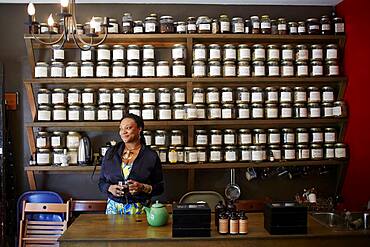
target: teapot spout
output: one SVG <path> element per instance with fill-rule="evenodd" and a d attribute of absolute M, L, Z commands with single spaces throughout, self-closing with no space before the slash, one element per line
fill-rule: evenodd
<path fill-rule="evenodd" d="M 144 209 L 147 215 L 150 214 L 151 210 L 151 208 L 144 206 Z"/>

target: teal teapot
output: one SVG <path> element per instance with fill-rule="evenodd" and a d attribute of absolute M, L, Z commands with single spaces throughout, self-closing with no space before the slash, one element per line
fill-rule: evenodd
<path fill-rule="evenodd" d="M 154 226 L 162 226 L 166 224 L 168 220 L 168 216 L 169 216 L 165 206 L 157 201 L 155 201 L 157 202 L 150 207 L 144 207 L 149 225 Z"/>

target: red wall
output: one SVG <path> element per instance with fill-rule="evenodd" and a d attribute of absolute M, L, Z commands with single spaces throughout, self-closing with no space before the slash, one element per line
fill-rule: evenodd
<path fill-rule="evenodd" d="M 345 98 L 349 109 L 349 118 L 346 133 L 345 142 L 350 146 L 350 160 L 342 192 L 344 199 L 344 207 L 350 210 L 363 210 L 370 198 L 370 96 L 370 11 L 370 0 L 345 0 L 337 5 L 337 12 L 339 16 L 344 17 L 345 21 L 346 40 L 344 61 L 345 73 L 348 79 Z"/>

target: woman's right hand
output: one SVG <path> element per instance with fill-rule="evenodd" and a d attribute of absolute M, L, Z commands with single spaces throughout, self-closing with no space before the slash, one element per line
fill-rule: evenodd
<path fill-rule="evenodd" d="M 110 185 L 108 190 L 112 195 L 116 197 L 120 197 L 124 195 L 124 187 L 119 185 Z"/>

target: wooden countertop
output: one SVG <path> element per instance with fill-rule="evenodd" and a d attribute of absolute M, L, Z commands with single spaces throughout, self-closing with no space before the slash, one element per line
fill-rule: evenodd
<path fill-rule="evenodd" d="M 162 227 L 153 227 L 148 225 L 145 216 L 129 216 L 115 215 L 93 214 L 82 214 L 71 225 L 60 239 L 61 246 L 122 246 L 122 242 L 127 246 L 187 246 L 209 246 L 217 244 L 217 246 L 241 246 L 245 247 L 245 244 L 252 244 L 248 246 L 272 246 L 276 247 L 283 246 L 313 246 L 317 247 L 322 246 L 366 246 L 370 246 L 370 231 L 334 231 L 318 223 L 310 216 L 308 219 L 308 233 L 301 235 L 270 235 L 263 227 L 263 213 L 256 213 L 252 214 L 248 214 L 249 220 L 249 233 L 246 235 L 222 235 L 218 234 L 212 221 L 211 237 L 205 238 L 172 238 L 171 217 L 168 224 Z"/>

